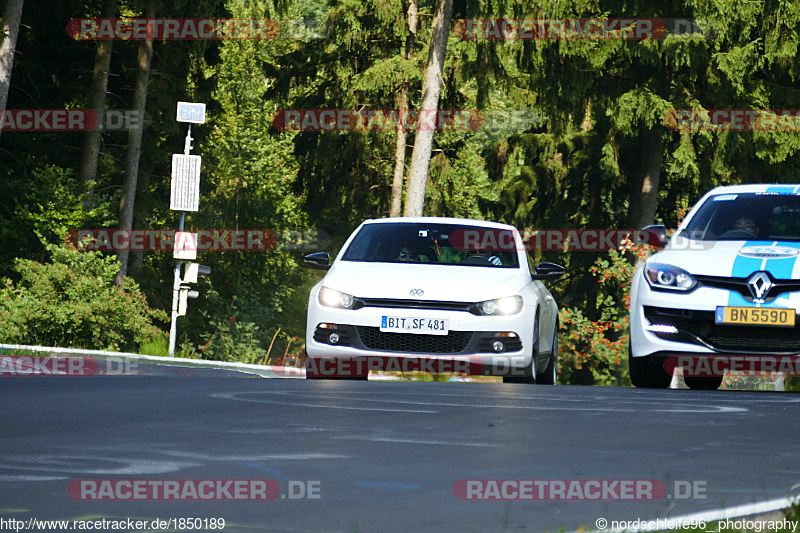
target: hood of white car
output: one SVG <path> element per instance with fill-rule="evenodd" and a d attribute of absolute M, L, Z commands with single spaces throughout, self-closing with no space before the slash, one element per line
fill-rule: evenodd
<path fill-rule="evenodd" d="M 323 285 L 358 297 L 471 302 L 477 302 L 517 294 L 526 284 L 532 282 L 526 270 L 519 268 L 501 268 L 474 266 L 443 265 L 412 263 L 389 263 L 338 261 L 328 272 L 323 281 Z"/>
<path fill-rule="evenodd" d="M 800 242 L 753 241 L 687 241 L 678 248 L 669 247 L 663 251 L 648 258 L 647 263 L 664 263 L 686 269 L 690 274 L 744 278 L 758 271 L 767 271 L 776 279 L 797 279 L 800 275 Z"/>

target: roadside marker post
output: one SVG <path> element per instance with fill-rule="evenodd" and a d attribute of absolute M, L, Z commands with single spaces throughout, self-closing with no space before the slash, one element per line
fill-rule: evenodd
<path fill-rule="evenodd" d="M 180 213 L 173 256 L 176 260 L 174 271 L 172 307 L 169 346 L 169 355 L 174 358 L 177 332 L 177 317 L 185 315 L 188 298 L 195 298 L 200 294 L 183 283 L 189 283 L 188 279 L 193 276 L 196 283 L 197 273 L 210 274 L 210 267 L 193 263 L 187 265 L 187 280 L 181 279 L 181 266 L 187 261 L 196 260 L 197 246 L 197 234 L 184 232 L 186 212 L 197 212 L 199 208 L 199 194 L 201 155 L 191 155 L 192 144 L 191 129 L 192 124 L 205 124 L 206 103 L 177 102 L 176 121 L 189 123 L 183 154 L 173 154 L 170 202 L 170 209 Z"/>

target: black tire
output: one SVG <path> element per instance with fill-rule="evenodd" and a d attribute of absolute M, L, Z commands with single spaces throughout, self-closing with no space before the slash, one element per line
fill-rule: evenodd
<path fill-rule="evenodd" d="M 519 383 L 533 384 L 537 384 L 536 378 L 537 374 L 536 367 L 537 361 L 537 357 L 536 352 L 539 350 L 535 350 L 532 356 L 531 364 L 525 368 L 523 376 L 519 377 L 518 380 Z M 537 343 L 538 346 L 538 340 Z"/>
<path fill-rule="evenodd" d="M 700 377 L 694 376 L 686 377 L 685 375 L 684 380 L 689 388 L 693 390 L 714 390 L 718 389 L 722 382 L 723 376 Z"/>
<path fill-rule="evenodd" d="M 538 347 L 539 343 L 538 334 L 537 335 L 537 339 L 533 346 L 531 362 L 524 370 L 523 376 L 507 376 L 503 378 L 503 383 L 519 383 L 536 384 L 537 373 L 536 369 L 538 354 Z"/>
<path fill-rule="evenodd" d="M 547 385 L 557 385 L 558 349 L 558 323 L 556 323 L 553 343 L 549 360 L 547 366 L 542 373 L 537 375 L 537 383 Z"/>
<path fill-rule="evenodd" d="M 631 380 L 634 386 L 638 388 L 660 389 L 664 389 L 668 388 L 672 380 L 672 376 L 668 374 L 660 364 L 655 364 L 649 356 L 633 358 L 629 345 L 629 367 Z"/>
<path fill-rule="evenodd" d="M 519 383 L 536 384 L 537 382 L 534 376 L 535 371 L 531 368 L 535 366 L 536 357 L 534 354 L 530 365 L 524 369 L 524 374 L 521 376 L 503 376 L 503 383 Z"/>

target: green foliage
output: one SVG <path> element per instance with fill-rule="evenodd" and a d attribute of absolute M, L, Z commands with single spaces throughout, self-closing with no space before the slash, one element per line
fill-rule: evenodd
<path fill-rule="evenodd" d="M 636 0 L 560 2 L 471 0 L 456 3 L 454 17 L 584 18 L 626 16 L 695 19 L 705 32 L 644 41 L 578 40 L 461 41 L 451 33 L 443 78 L 441 109 L 465 109 L 518 117 L 472 131 L 442 131 L 435 134 L 425 214 L 497 219 L 524 228 L 624 228 L 630 219 L 632 193 L 649 158 L 662 157 L 657 221 L 672 227 L 703 192 L 716 185 L 746 182 L 796 182 L 800 172 L 800 137 L 796 131 L 675 131 L 664 117 L 678 109 L 800 109 L 799 8 L 791 1 L 716 2 L 700 0 L 648 5 Z M 135 228 L 175 228 L 175 213 L 169 210 L 171 153 L 181 151 L 186 127 L 174 121 L 175 100 L 208 102 L 208 122 L 193 129 L 195 152 L 203 155 L 200 212 L 188 215 L 187 228 L 287 230 L 325 229 L 338 245 L 362 219 L 388 215 L 396 135 L 394 131 L 344 132 L 280 132 L 270 121 L 278 109 L 393 109 L 399 89 L 407 84 L 412 109 L 419 105 L 433 3 L 422 1 L 414 57 L 405 59 L 407 0 L 182 0 L 155 3 L 159 16 L 276 18 L 293 23 L 320 23 L 314 31 L 296 31 L 276 40 L 164 41 L 155 43 L 141 162 Z M 98 347 L 139 347 L 146 353 L 163 353 L 165 341 L 151 325 L 165 317 L 146 306 L 142 294 L 157 308 L 170 308 L 173 260 L 169 252 L 152 252 L 133 260 L 123 292 L 108 285 L 113 257 L 42 247 L 38 235 L 57 242 L 71 229 L 115 227 L 128 133 L 105 131 L 92 204 L 83 208 L 84 185 L 76 182 L 83 134 L 3 131 L 0 186 L 0 276 L 9 276 L 0 305 L 3 338 Z M 303 251 L 279 241 L 275 249 L 266 252 L 218 251 L 201 253 L 199 260 L 212 266 L 212 276 L 199 284 L 201 296 L 179 322 L 180 354 L 230 360 L 277 362 L 301 354 L 307 293 L 319 274 L 300 271 Z M 619 362 L 627 341 L 626 293 L 631 257 L 619 254 L 535 252 L 536 258 L 564 263 L 569 274 L 550 286 L 561 304 L 562 379 L 568 382 L 627 383 L 624 365 Z M 26 5 L 7 108 L 85 108 L 97 43 L 72 41 L 64 30 L 64 20 L 99 15 L 101 1 Z M 110 109 L 128 108 L 136 71 L 137 42 L 114 42 L 107 103 Z M 137 17 L 148 4 L 137 0 L 118 5 L 123 15 Z M 657 138 L 661 153 L 643 153 L 643 138 Z M 405 154 L 410 155 L 415 135 L 410 131 Z"/>
<path fill-rule="evenodd" d="M 256 229 L 274 232 L 279 239 L 274 249 L 262 251 L 224 251 L 202 252 L 197 260 L 212 267 L 212 275 L 202 278 L 198 286 L 201 297 L 191 302 L 187 316 L 179 318 L 178 329 L 188 353 L 208 359 L 262 363 L 266 358 L 272 336 L 286 320 L 297 321 L 295 312 L 287 319 L 282 317 L 288 308 L 294 310 L 306 296 L 293 288 L 301 283 L 302 275 L 299 271 L 299 255 L 282 238 L 286 231 L 302 232 L 310 228 L 308 218 L 300 206 L 304 196 L 293 194 L 292 185 L 297 170 L 291 135 L 275 136 L 270 133 L 270 123 L 277 106 L 264 97 L 272 81 L 263 74 L 262 64 L 267 58 L 293 47 L 295 43 L 284 40 L 265 41 L 231 40 L 219 45 L 219 63 L 204 65 L 203 77 L 215 79 L 214 105 L 209 107 L 208 123 L 195 129 L 208 130 L 197 151 L 203 156 L 200 211 L 187 217 L 187 228 Z M 264 4 L 228 1 L 228 7 L 235 18 L 255 18 L 266 16 Z"/>
<path fill-rule="evenodd" d="M 580 307 L 562 308 L 559 313 L 560 327 L 559 381 L 563 383 L 590 385 L 630 385 L 626 356 L 629 340 L 630 283 L 636 268 L 625 255 L 632 254 L 635 258 L 644 259 L 648 252 L 646 246 L 636 248 L 629 243 L 620 250 L 611 250 L 606 258 L 599 258 L 590 270 L 600 287 L 597 306 L 600 317 L 596 320 L 588 319 Z"/>
<path fill-rule="evenodd" d="M 141 344 L 138 353 L 148 355 L 159 357 L 169 357 L 169 339 L 167 335 L 161 334 L 162 335 L 157 335 Z"/>
<path fill-rule="evenodd" d="M 77 228 L 84 228 L 91 224 L 101 228 L 116 222 L 111 210 L 112 199 L 99 195 L 94 207 L 84 211 L 83 202 L 85 190 L 77 181 L 70 170 L 49 165 L 33 169 L 29 186 L 24 193 L 19 196 L 19 206 L 16 213 L 17 220 L 32 229 L 35 234 L 51 239 L 63 239 L 69 230 Z"/>
<path fill-rule="evenodd" d="M 232 317 L 227 321 L 220 319 L 212 324 L 213 332 L 206 335 L 206 343 L 200 347 L 204 359 L 223 361 L 237 361 L 255 364 L 265 363 L 267 351 L 260 346 L 259 337 L 259 328 L 254 322 L 241 322 Z"/>
<path fill-rule="evenodd" d="M 153 322 L 166 322 L 166 314 L 147 305 L 146 299 L 132 280 L 126 279 L 123 287 L 115 287 L 112 282 L 118 267 L 114 257 L 103 257 L 99 252 L 83 252 L 45 243 L 45 248 L 51 256 L 53 262 L 44 264 L 32 260 L 18 259 L 14 266 L 19 279 L 16 283 L 6 278 L 4 287 L 0 289 L 0 320 L 5 326 L 0 334 L 1 341 L 8 343 L 118 350 L 131 350 L 158 337 L 162 332 Z"/>

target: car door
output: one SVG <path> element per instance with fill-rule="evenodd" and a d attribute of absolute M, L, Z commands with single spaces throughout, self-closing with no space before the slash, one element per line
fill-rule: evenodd
<path fill-rule="evenodd" d="M 537 330 L 539 337 L 539 350 L 549 352 L 553 342 L 555 314 L 557 310 L 554 300 L 549 291 L 541 281 L 537 280 L 533 280 L 536 266 L 532 257 L 526 253 L 529 274 L 531 277 L 533 289 L 536 295 L 539 306 L 539 311 L 538 318 L 539 322 Z"/>

